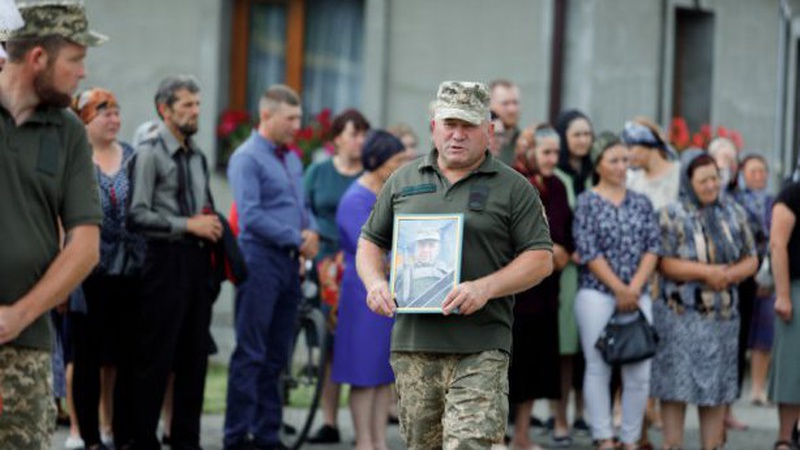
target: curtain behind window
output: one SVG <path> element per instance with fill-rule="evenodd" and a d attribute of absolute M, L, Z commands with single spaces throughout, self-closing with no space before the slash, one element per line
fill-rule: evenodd
<path fill-rule="evenodd" d="M 361 104 L 362 68 L 364 14 L 363 0 L 306 0 L 305 45 L 302 98 L 305 117 L 321 112 L 325 108 L 330 108 L 335 114 L 349 107 L 359 108 Z"/>
<path fill-rule="evenodd" d="M 287 27 L 286 22 L 286 5 L 281 3 L 268 3 L 254 2 L 252 6 L 250 30 L 251 36 L 249 45 L 248 84 L 247 89 L 248 109 L 252 112 L 257 112 L 259 99 L 268 86 L 273 84 L 285 82 L 286 63 L 285 56 Z"/>

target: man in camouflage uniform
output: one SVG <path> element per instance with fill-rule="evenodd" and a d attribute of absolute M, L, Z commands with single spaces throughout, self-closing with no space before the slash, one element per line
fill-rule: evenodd
<path fill-rule="evenodd" d="M 396 288 L 396 296 L 398 303 L 406 307 L 439 307 L 450 289 L 440 289 L 438 282 L 446 283 L 445 287 L 452 288 L 452 282 L 447 283 L 447 279 L 452 280 L 453 273 L 446 263 L 438 258 L 440 252 L 441 240 L 440 231 L 433 229 L 422 229 L 416 232 L 414 242 L 414 257 L 412 263 L 398 273 L 398 282 Z"/>
<path fill-rule="evenodd" d="M 0 254 L 0 397 L 3 401 L 0 416 L 0 446 L 4 449 L 49 449 L 55 420 L 55 407 L 51 391 L 50 328 L 45 313 L 64 300 L 92 269 L 99 259 L 99 225 L 102 218 L 90 149 L 83 125 L 77 117 L 65 110 L 78 83 L 85 76 L 84 59 L 87 46 L 99 45 L 108 39 L 89 30 L 83 6 L 61 2 L 19 7 L 25 26 L 15 30 L 0 30 L 0 41 L 4 42 L 8 57 L 0 76 L 0 161 L 0 234 L 5 238 Z M 61 248 L 59 223 L 65 233 L 65 245 Z"/>
<path fill-rule="evenodd" d="M 367 302 L 371 310 L 391 317 L 396 310 L 385 275 L 385 256 L 392 243 L 395 214 L 464 214 L 464 227 L 460 283 L 448 293 L 443 303 L 443 314 L 398 314 L 393 330 L 391 363 L 396 377 L 401 432 L 409 449 L 487 449 L 503 440 L 507 418 L 508 367 L 511 348 L 513 295 L 537 284 L 552 272 L 552 242 L 541 202 L 536 191 L 528 181 L 490 154 L 488 146 L 493 128 L 489 120 L 489 92 L 485 84 L 469 82 L 445 82 L 440 86 L 431 125 L 435 147 L 427 156 L 398 170 L 386 183 L 362 232 L 357 255 L 357 269 L 368 293 Z"/>

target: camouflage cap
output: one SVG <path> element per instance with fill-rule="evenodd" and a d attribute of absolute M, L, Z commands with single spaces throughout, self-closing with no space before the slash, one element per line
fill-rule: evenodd
<path fill-rule="evenodd" d="M 593 167 L 596 166 L 602 155 L 605 151 L 614 146 L 622 143 L 618 135 L 610 131 L 603 131 L 596 136 L 590 151 L 590 159 Z"/>
<path fill-rule="evenodd" d="M 109 41 L 108 37 L 99 33 L 89 30 L 85 9 L 82 5 L 74 2 L 54 1 L 50 1 L 32 4 L 19 4 L 19 11 L 25 23 L 23 27 L 15 30 L 0 30 L 0 41 L 7 41 L 13 39 L 29 39 L 57 35 L 82 46 L 97 46 Z"/>
<path fill-rule="evenodd" d="M 416 233 L 414 241 L 431 240 L 437 241 L 441 241 L 441 239 L 439 231 L 435 229 L 419 229 Z"/>
<path fill-rule="evenodd" d="M 434 120 L 453 119 L 459 119 L 477 125 L 488 119 L 490 111 L 489 107 L 490 95 L 487 87 L 484 83 L 460 81 L 448 81 L 441 83 L 438 90 L 434 116 Z"/>

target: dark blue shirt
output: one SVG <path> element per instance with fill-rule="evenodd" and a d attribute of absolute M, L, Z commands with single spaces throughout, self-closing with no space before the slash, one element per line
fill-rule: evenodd
<path fill-rule="evenodd" d="M 239 215 L 240 241 L 283 248 L 298 248 L 302 242 L 301 233 L 305 229 L 317 230 L 316 222 L 305 200 L 306 196 L 303 191 L 303 166 L 297 155 L 290 151 L 280 157 L 276 152 L 276 145 L 255 132 L 234 152 L 229 162 L 228 175 Z"/>
<path fill-rule="evenodd" d="M 634 277 L 643 256 L 647 253 L 661 254 L 661 242 L 660 231 L 656 215 L 649 200 L 643 195 L 628 190 L 622 203 L 618 207 L 592 190 L 588 190 L 578 196 L 574 214 L 573 233 L 581 263 L 578 287 L 598 290 L 607 294 L 613 294 L 610 288 L 601 282 L 588 268 L 587 263 L 602 256 L 619 279 L 626 284 Z"/>

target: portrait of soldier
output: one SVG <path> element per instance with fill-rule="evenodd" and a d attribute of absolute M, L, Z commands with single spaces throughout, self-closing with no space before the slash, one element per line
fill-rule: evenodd
<path fill-rule="evenodd" d="M 441 252 L 441 234 L 439 229 L 422 228 L 413 233 L 413 257 L 406 261 L 398 272 L 395 288 L 396 298 L 400 307 L 438 307 L 454 285 L 453 268 L 440 258 Z"/>

